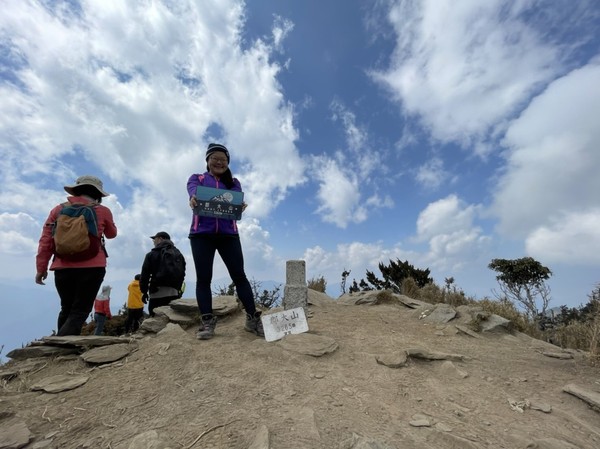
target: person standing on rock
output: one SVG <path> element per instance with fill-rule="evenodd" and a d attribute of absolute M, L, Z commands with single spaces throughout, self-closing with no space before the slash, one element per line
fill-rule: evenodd
<path fill-rule="evenodd" d="M 105 277 L 107 260 L 108 255 L 104 245 L 104 237 L 111 239 L 117 237 L 117 229 L 110 209 L 101 204 L 102 198 L 110 195 L 103 190 L 103 183 L 99 178 L 89 175 L 78 177 L 74 185 L 64 186 L 64 190 L 72 196 L 67 197 L 67 202 L 56 206 L 51 210 L 44 224 L 38 246 L 35 282 L 43 286 L 48 274 L 48 266 L 51 260 L 50 270 L 54 272 L 55 287 L 60 298 L 61 306 L 57 322 L 57 336 L 80 335 L 82 327 L 92 310 L 95 298 Z M 89 217 L 95 217 L 94 230 L 95 234 L 89 233 L 88 247 L 84 252 L 70 254 L 59 252 L 55 242 L 58 218 L 66 208 L 70 210 L 72 206 L 85 208 Z"/>
<path fill-rule="evenodd" d="M 170 236 L 167 232 L 161 231 L 150 237 L 153 241 L 154 247 L 150 252 L 146 254 L 142 267 L 139 286 L 144 300 L 149 302 L 149 312 L 150 316 L 155 316 L 154 309 L 158 307 L 169 305 L 171 301 L 180 297 L 180 291 L 184 281 L 186 264 L 183 256 L 173 243 Z"/>
<path fill-rule="evenodd" d="M 217 319 L 213 314 L 211 285 L 215 252 L 218 251 L 235 285 L 238 296 L 246 312 L 245 330 L 264 337 L 263 325 L 260 318 L 261 312 L 256 310 L 252 289 L 245 273 L 243 255 L 236 220 L 203 216 L 193 214 L 189 235 L 197 279 L 196 286 L 196 297 L 202 321 L 196 338 L 203 340 L 209 339 L 214 336 Z M 188 179 L 187 188 L 191 210 L 198 206 L 196 195 L 197 187 L 202 186 L 242 192 L 240 182 L 234 178 L 229 168 L 230 156 L 228 149 L 222 144 L 210 143 L 205 155 L 208 170 L 202 174 L 192 174 Z M 242 210 L 247 208 L 244 202 Z"/>
<path fill-rule="evenodd" d="M 100 295 L 96 299 L 94 303 L 94 320 L 96 324 L 94 335 L 98 336 L 103 334 L 105 324 L 106 320 L 110 320 L 112 316 L 110 308 L 110 295 L 112 287 L 108 285 L 103 286 Z"/>
<path fill-rule="evenodd" d="M 136 274 L 134 278 L 128 286 L 127 312 L 127 316 L 125 324 L 125 333 L 127 334 L 136 332 L 139 329 L 140 323 L 143 317 L 144 303 L 142 297 L 142 293 L 140 289 L 140 284 L 141 274 Z"/>

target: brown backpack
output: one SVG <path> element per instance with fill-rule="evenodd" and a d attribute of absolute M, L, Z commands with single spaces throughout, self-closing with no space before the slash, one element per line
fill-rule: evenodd
<path fill-rule="evenodd" d="M 71 203 L 67 202 L 62 204 L 62 208 L 54 224 L 52 233 L 54 242 L 54 252 L 58 257 L 74 261 L 80 261 L 92 258 L 98 254 L 102 245 L 101 239 L 98 235 L 97 218 L 94 203 L 85 204 L 81 203 Z"/>

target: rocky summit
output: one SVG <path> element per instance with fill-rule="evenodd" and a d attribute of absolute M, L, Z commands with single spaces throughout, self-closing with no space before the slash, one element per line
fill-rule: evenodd
<path fill-rule="evenodd" d="M 158 310 L 157 317 L 145 320 L 139 333 L 125 337 L 45 337 L 9 354 L 11 361 L 0 367 L 0 449 L 13 448 L 191 449 L 198 448 L 273 449 L 469 449 L 490 448 L 588 449 L 600 447 L 600 371 L 585 352 L 565 350 L 514 331 L 510 322 L 474 307 L 453 308 L 445 304 L 433 305 L 399 295 L 365 292 L 334 298 L 309 290 L 307 313 L 309 331 L 269 342 L 243 330 L 245 317 L 233 297 L 215 297 L 215 310 L 219 316 L 214 339 L 197 341 L 198 316 L 195 301 L 183 299 Z"/>

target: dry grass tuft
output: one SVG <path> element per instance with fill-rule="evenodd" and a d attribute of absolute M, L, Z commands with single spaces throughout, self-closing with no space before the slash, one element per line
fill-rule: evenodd
<path fill-rule="evenodd" d="M 314 278 L 314 277 L 310 279 L 307 283 L 308 288 L 318 292 L 325 293 L 326 293 L 326 289 L 327 283 L 324 277 L 320 276 L 321 277 Z"/>

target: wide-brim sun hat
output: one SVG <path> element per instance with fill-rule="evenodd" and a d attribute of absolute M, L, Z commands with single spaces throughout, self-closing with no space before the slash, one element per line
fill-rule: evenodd
<path fill-rule="evenodd" d="M 97 189 L 103 198 L 110 195 L 103 190 L 103 185 L 102 181 L 98 178 L 94 176 L 90 175 L 84 175 L 77 178 L 74 185 L 64 186 L 64 190 L 71 195 L 76 195 L 73 190 L 77 187 L 85 185 L 89 185 Z"/>

